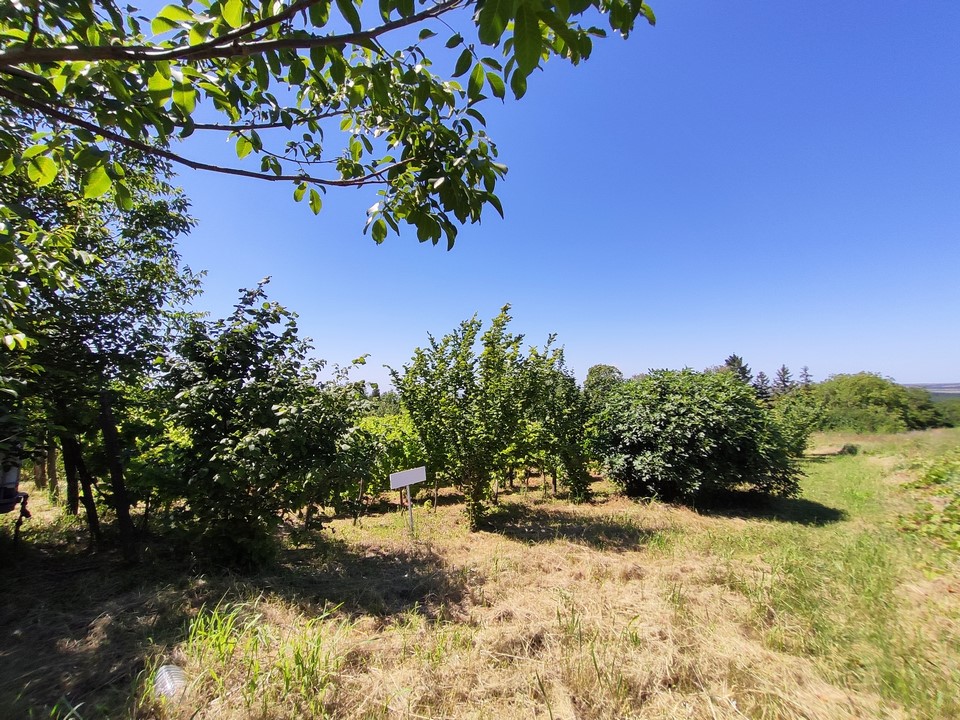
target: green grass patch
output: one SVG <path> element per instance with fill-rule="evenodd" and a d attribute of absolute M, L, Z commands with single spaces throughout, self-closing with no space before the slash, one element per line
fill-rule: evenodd
<path fill-rule="evenodd" d="M 960 717 L 960 639 L 953 624 L 945 632 L 926 624 L 932 619 L 917 614 L 916 601 L 904 589 L 925 580 L 920 568 L 935 550 L 898 532 L 898 516 L 904 499 L 892 476 L 960 438 L 960 432 L 947 430 L 947 440 L 939 436 L 863 437 L 858 441 L 865 451 L 856 455 L 833 455 L 816 457 L 807 462 L 804 501 L 835 510 L 836 522 L 810 523 L 771 508 L 767 517 L 757 516 L 745 527 L 718 526 L 703 534 L 688 537 L 686 543 L 700 551 L 724 558 L 760 559 L 762 569 L 758 576 L 729 570 L 724 582 L 751 599 L 752 625 L 771 649 L 814 658 L 831 683 L 876 693 L 892 706 L 906 709 L 908 716 L 922 718 Z M 918 530 L 943 542 L 956 542 L 960 535 L 956 512 L 960 455 L 955 451 L 928 465 L 919 483 L 951 493 L 949 502 L 936 513 L 927 512 L 917 523 Z"/>

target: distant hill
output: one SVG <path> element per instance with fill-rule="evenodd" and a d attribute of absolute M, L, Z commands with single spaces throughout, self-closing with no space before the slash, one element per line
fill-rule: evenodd
<path fill-rule="evenodd" d="M 960 399 L 960 383 L 926 383 L 922 384 L 907 384 L 906 387 L 914 387 L 926 389 L 930 393 L 934 400 Z"/>

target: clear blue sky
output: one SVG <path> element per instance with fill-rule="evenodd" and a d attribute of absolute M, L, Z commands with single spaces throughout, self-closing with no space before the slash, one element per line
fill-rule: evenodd
<path fill-rule="evenodd" d="M 554 59 L 531 78 L 529 93 L 521 101 L 489 102 L 483 110 L 510 173 L 499 189 L 507 219 L 488 211 L 482 225 L 464 227 L 454 250 L 419 244 L 413 231 L 378 246 L 360 232 L 374 191 L 331 192 L 318 218 L 291 198 L 293 188 L 186 171 L 180 176 L 200 226 L 181 243 L 186 262 L 209 273 L 200 308 L 224 316 L 236 300 L 238 290 L 271 275 L 271 297 L 299 312 L 303 334 L 313 338 L 318 356 L 340 365 L 369 352 L 364 378 L 383 382 L 382 363 L 400 367 L 430 332 L 441 335 L 475 313 L 488 320 L 506 302 L 513 304 L 513 329 L 538 346 L 554 331 L 580 379 L 594 363 L 616 364 L 627 376 L 654 368 L 707 367 L 734 353 L 770 375 L 784 362 L 796 373 L 806 364 L 818 381 L 834 373 L 873 370 L 907 383 L 960 381 L 960 3 L 950 0 L 913 3 L 656 0 L 657 28 L 639 27 L 629 40 L 597 40 L 593 58 L 576 68 Z"/>

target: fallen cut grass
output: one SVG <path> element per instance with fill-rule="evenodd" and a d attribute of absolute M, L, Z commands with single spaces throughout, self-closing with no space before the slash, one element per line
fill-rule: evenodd
<path fill-rule="evenodd" d="M 960 445 L 960 431 L 937 431 L 900 437 L 819 437 L 801 499 L 759 503 L 749 496 L 699 510 L 629 501 L 598 481 L 598 500 L 583 507 L 544 497 L 539 488 L 505 494 L 483 531 L 471 534 L 456 502 L 416 508 L 416 537 L 409 538 L 406 515 L 395 505 L 358 523 L 335 518 L 323 532 L 286 551 L 280 564 L 256 577 L 184 574 L 182 563 L 160 557 L 150 568 L 123 573 L 106 557 L 63 560 L 65 548 L 47 549 L 31 529 L 12 573 L 28 594 L 19 611 L 12 595 L 5 598 L 3 620 L 32 641 L 17 640 L 0 651 L 0 707 L 12 707 L 15 717 L 115 717 L 179 720 L 190 718 L 578 718 L 807 718 L 960 718 L 960 583 L 955 555 L 944 554 L 930 539 L 901 531 L 898 518 L 918 501 L 904 485 L 916 476 L 918 460 Z M 157 700 L 151 683 L 156 666 L 172 662 L 185 668 L 189 682 L 181 698 Z M 848 442 L 860 446 L 858 455 L 830 455 Z"/>

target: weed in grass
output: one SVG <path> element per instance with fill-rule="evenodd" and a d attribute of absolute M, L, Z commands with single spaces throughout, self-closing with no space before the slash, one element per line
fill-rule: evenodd
<path fill-rule="evenodd" d="M 250 602 L 222 601 L 212 608 L 202 608 L 191 624 L 183 648 L 188 670 L 194 677 L 186 700 L 200 706 L 195 717 L 216 717 L 236 712 L 246 715 L 253 713 L 265 717 L 291 712 L 316 717 L 327 717 L 328 693 L 340 671 L 344 657 L 342 645 L 347 627 L 333 617 L 337 608 L 327 608 L 310 618 L 294 616 L 294 629 L 289 629 L 268 620 L 260 610 L 265 599 L 260 597 Z M 205 699 L 203 704 L 195 702 L 199 698 Z"/>

